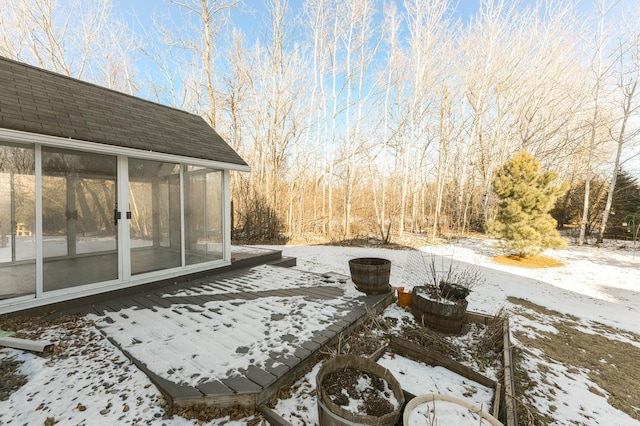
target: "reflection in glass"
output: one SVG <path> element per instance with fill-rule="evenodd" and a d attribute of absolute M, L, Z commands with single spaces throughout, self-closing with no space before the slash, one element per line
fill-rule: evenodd
<path fill-rule="evenodd" d="M 223 258 L 222 243 L 222 175 L 221 171 L 192 166 L 187 166 L 185 172 L 185 224 L 186 264 L 195 264 Z"/>
<path fill-rule="evenodd" d="M 32 147 L 18 146 L 0 142 L 0 299 L 4 299 L 31 294 L 35 294 L 35 182 L 34 151 Z"/>
<path fill-rule="evenodd" d="M 104 155 L 47 148 L 42 148 L 43 171 L 42 186 L 43 233 L 43 280 L 44 292 L 86 284 L 118 279 L 117 238 L 117 226 L 113 218 L 113 213 L 116 207 L 117 168 L 116 157 Z"/>
<path fill-rule="evenodd" d="M 135 159 L 129 159 L 129 199 L 131 215 L 130 226 L 131 261 L 131 274 L 137 274 L 181 266 L 180 174 L 180 168 L 178 164 Z"/>

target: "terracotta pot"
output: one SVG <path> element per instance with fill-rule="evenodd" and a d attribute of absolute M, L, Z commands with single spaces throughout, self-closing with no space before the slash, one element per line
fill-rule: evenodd
<path fill-rule="evenodd" d="M 398 305 L 404 307 L 408 307 L 412 305 L 412 290 L 408 290 L 406 291 L 405 292 L 404 287 L 398 287 L 397 292 L 397 301 Z"/>

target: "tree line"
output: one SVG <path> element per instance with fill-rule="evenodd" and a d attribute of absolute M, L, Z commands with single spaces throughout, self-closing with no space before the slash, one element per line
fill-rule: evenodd
<path fill-rule="evenodd" d="M 378 235 L 383 241 L 406 232 L 422 232 L 432 237 L 481 229 L 495 217 L 497 200 L 491 186 L 497 168 L 523 149 L 533 155 L 545 169 L 554 170 L 570 189 L 557 205 L 561 224 L 575 224 L 582 244 L 590 233 L 605 234 L 607 220 L 615 215 L 616 176 L 630 168 L 639 151 L 638 80 L 640 76 L 640 11 L 636 2 L 596 0 L 588 13 L 570 1 L 536 1 L 482 0 L 478 12 L 465 19 L 455 12 L 458 2 L 447 0 L 376 1 L 372 0 L 266 0 L 252 11 L 250 2 L 235 0 L 171 0 L 156 9 L 149 26 L 115 11 L 112 0 L 8 0 L 0 4 L 0 55 L 5 56 L 202 115 L 252 167 L 251 174 L 233 174 L 234 233 L 243 238 L 266 239 L 322 234 L 334 239 Z"/>

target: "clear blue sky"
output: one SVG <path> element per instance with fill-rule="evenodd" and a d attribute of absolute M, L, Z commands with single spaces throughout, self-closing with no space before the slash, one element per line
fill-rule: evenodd
<path fill-rule="evenodd" d="M 158 13 L 165 9 L 168 1 L 148 0 L 112 0 L 117 14 L 121 13 L 128 18 L 135 14 L 143 25 L 150 25 L 150 18 L 154 12 Z M 466 19 L 472 14 L 476 12 L 479 8 L 480 0 L 460 0 L 457 8 L 458 12 L 462 18 Z M 258 0 L 246 0 L 242 8 L 250 8 L 256 10 L 255 17 L 263 7 L 264 1 Z M 291 6 L 302 2 L 299 0 L 290 1 Z M 526 0 L 525 3 L 535 3 L 531 0 Z M 398 4 L 402 2 L 398 0 Z M 382 1 L 378 2 L 382 5 Z"/>
<path fill-rule="evenodd" d="M 134 14 L 143 26 L 147 26 L 151 24 L 151 17 L 154 13 L 162 13 L 166 8 L 168 0 L 161 1 L 155 0 L 113 0 L 115 14 L 122 14 L 127 20 L 132 19 Z M 255 12 L 252 14 L 237 14 L 239 24 L 244 26 L 251 27 L 250 22 L 255 19 L 259 21 L 261 13 L 264 13 L 264 0 L 245 0 L 244 4 L 240 6 L 244 9 L 251 9 Z M 471 16 L 477 12 L 480 6 L 481 0 L 458 0 L 456 11 L 457 15 L 466 21 Z M 579 6 L 578 9 L 581 13 L 590 13 L 593 9 L 594 0 L 572 0 L 577 2 Z M 523 7 L 535 5 L 535 0 L 521 0 L 520 3 Z M 300 0 L 290 0 L 290 7 L 295 7 L 303 2 Z M 621 3 L 630 3 L 637 0 L 622 0 Z M 379 0 L 379 8 L 381 9 L 384 2 Z M 400 0 L 396 0 L 399 5 L 403 2 Z"/>

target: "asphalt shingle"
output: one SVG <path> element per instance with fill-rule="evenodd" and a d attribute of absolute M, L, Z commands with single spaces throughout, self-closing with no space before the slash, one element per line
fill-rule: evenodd
<path fill-rule="evenodd" d="M 177 155 L 243 166 L 248 165 L 206 122 L 202 117 L 38 68 L 0 57 L 0 127 L 44 135 L 63 137 L 127 148 Z"/>

